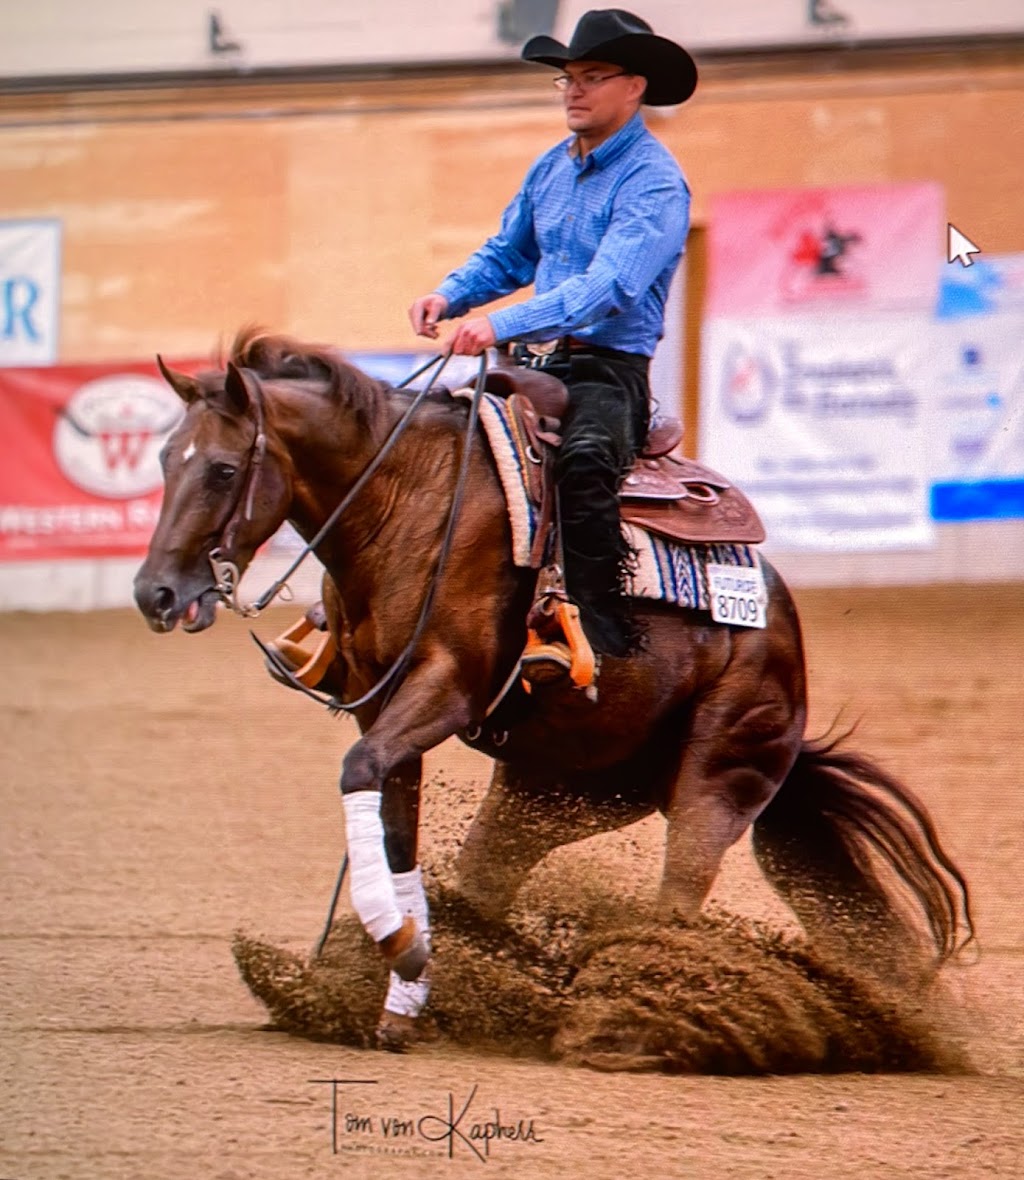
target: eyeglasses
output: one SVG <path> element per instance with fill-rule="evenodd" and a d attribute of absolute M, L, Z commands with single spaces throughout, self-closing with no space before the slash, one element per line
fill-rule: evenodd
<path fill-rule="evenodd" d="M 589 92 L 610 79 L 629 75 L 624 71 L 610 74 L 584 73 L 578 76 L 563 74 L 556 76 L 553 80 L 553 84 L 559 91 L 564 92 L 575 86 L 584 92 Z"/>

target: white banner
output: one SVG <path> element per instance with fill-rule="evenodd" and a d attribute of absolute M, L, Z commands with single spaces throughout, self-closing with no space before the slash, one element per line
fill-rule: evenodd
<path fill-rule="evenodd" d="M 839 551 L 923 547 L 935 541 L 929 508 L 925 399 L 932 321 L 924 312 L 919 315 L 724 317 L 709 321 L 704 328 L 700 455 L 712 467 L 727 473 L 750 497 L 764 520 L 769 543 L 782 548 Z"/>
<path fill-rule="evenodd" d="M 57 361 L 60 308 L 61 227 L 59 222 L 46 220 L 0 221 L 0 367 L 27 367 L 53 364 Z"/>

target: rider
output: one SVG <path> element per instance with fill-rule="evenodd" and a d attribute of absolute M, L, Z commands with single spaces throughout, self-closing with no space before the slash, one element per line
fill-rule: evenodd
<path fill-rule="evenodd" d="M 571 396 L 556 464 L 568 597 L 580 607 L 582 624 L 595 650 L 614 657 L 631 654 L 642 642 L 624 593 L 631 553 L 620 529 L 618 490 L 644 441 L 649 423 L 649 361 L 663 332 L 666 298 L 687 238 L 691 195 L 674 157 L 646 130 L 640 105 L 669 106 L 685 102 L 696 88 L 697 68 L 683 47 L 654 34 L 647 22 L 621 9 L 586 11 L 567 46 L 547 36 L 533 36 L 522 49 L 523 59 L 556 67 L 570 136 L 539 157 L 503 216 L 500 230 L 432 292 L 415 300 L 408 311 L 413 328 L 420 335 L 437 338 L 439 320 L 455 318 L 532 283 L 535 294 L 521 303 L 462 321 L 449 342 L 454 354 L 477 355 L 501 341 L 515 362 L 542 368 L 565 381 Z M 559 643 L 546 645 L 534 669 L 545 680 L 569 670 L 568 649 Z"/>

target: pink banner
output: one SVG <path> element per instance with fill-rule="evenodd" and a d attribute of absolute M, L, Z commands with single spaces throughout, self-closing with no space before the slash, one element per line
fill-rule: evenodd
<path fill-rule="evenodd" d="M 722 194 L 712 199 L 709 233 L 709 274 L 708 311 L 710 316 L 764 314 L 781 315 L 839 308 L 875 311 L 931 310 L 938 295 L 937 262 L 943 252 L 945 217 L 942 187 L 933 183 L 769 190 Z"/>

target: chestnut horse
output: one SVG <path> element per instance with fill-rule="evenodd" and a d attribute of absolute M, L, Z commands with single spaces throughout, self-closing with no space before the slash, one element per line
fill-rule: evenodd
<path fill-rule="evenodd" d="M 493 460 L 481 436 L 466 433 L 468 403 L 434 393 L 423 400 L 398 436 L 391 433 L 410 407 L 410 394 L 369 378 L 331 350 L 250 331 L 238 335 L 226 368 L 195 377 L 163 370 L 187 408 L 162 454 L 166 487 L 161 514 L 134 588 L 137 604 L 153 631 L 200 631 L 213 624 L 219 598 L 209 556 L 216 549 L 243 572 L 255 552 L 286 520 L 311 541 L 389 438 L 391 448 L 314 551 L 325 569 L 324 598 L 338 653 L 329 675 L 340 700 L 356 702 L 390 670 L 414 637 L 429 586 L 434 599 L 407 661 L 387 689 L 354 710 L 361 734 L 344 757 L 341 778 L 354 910 L 393 968 L 380 1035 L 386 1046 L 408 1033 L 427 995 L 428 916 L 416 859 L 421 756 L 454 734 L 495 759 L 492 781 L 457 858 L 458 890 L 483 919 L 504 917 L 528 871 L 555 847 L 661 812 L 667 823 L 659 902 L 667 919 L 696 919 L 727 851 L 749 827 L 759 867 L 812 936 L 875 969 L 901 965 L 920 980 L 973 935 L 967 885 L 940 843 L 926 809 L 906 788 L 858 754 L 805 740 L 805 670 L 799 621 L 789 591 L 767 562 L 767 627 L 756 629 L 717 624 L 707 614 L 645 601 L 636 608 L 646 630 L 645 650 L 628 658 L 603 660 L 596 698 L 561 684 L 517 694 L 500 727 L 487 711 L 517 669 L 535 575 L 512 564 L 507 510 Z M 462 460 L 466 491 L 443 573 L 433 582 Z"/>

